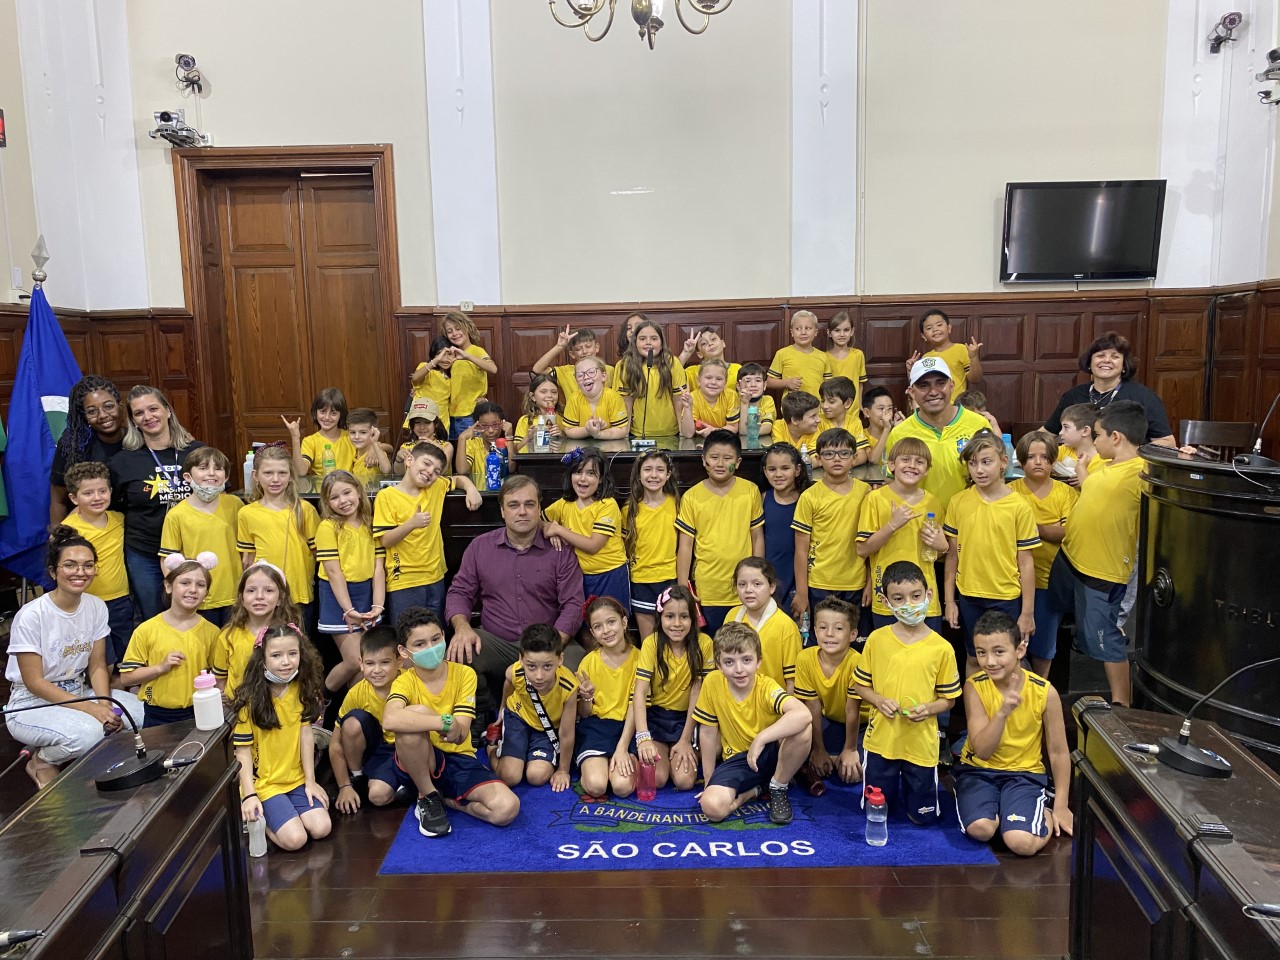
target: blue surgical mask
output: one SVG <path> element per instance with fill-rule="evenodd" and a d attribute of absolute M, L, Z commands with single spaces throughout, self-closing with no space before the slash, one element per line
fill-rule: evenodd
<path fill-rule="evenodd" d="M 435 644 L 412 652 L 411 658 L 417 667 L 427 670 L 434 670 L 443 662 L 446 650 L 446 645 L 443 640 Z"/>
<path fill-rule="evenodd" d="M 890 607 L 891 612 L 898 621 L 908 626 L 914 626 L 920 624 L 925 618 L 930 603 L 926 600 L 918 603 L 910 603 L 895 607 Z"/>

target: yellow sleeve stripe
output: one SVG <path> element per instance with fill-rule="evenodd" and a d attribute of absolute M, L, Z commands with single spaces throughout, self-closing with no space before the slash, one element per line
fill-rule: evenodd
<path fill-rule="evenodd" d="M 1034 677 L 1028 677 L 1033 683 L 1039 686 L 1044 687 L 1048 686 L 1047 682 L 1043 679 Z"/>
<path fill-rule="evenodd" d="M 617 534 L 616 528 L 611 523 L 604 521 L 598 521 L 593 524 L 593 532 L 599 533 L 603 533 L 610 536 Z"/>
<path fill-rule="evenodd" d="M 776 379 L 782 379 L 782 374 L 771 366 L 767 372 L 767 376 L 772 377 Z"/>
<path fill-rule="evenodd" d="M 577 686 L 575 682 L 566 678 L 560 678 L 558 681 L 558 687 L 567 691 L 573 691 L 577 689 Z"/>
<path fill-rule="evenodd" d="M 856 535 L 856 539 L 861 541 L 864 540 L 868 540 L 872 535 L 873 531 L 867 531 L 859 530 Z"/>
<path fill-rule="evenodd" d="M 566 415 L 562 416 L 562 420 L 566 425 L 576 427 L 581 426 L 581 424 L 577 419 L 573 419 Z"/>
<path fill-rule="evenodd" d="M 642 679 L 646 681 L 651 681 L 654 674 L 653 670 L 637 669 L 637 679 Z"/>
<path fill-rule="evenodd" d="M 687 523 L 677 518 L 675 525 L 678 530 L 696 538 L 697 533 L 697 529 L 688 525 Z"/>
<path fill-rule="evenodd" d="M 741 414 L 740 409 L 729 414 L 727 418 L 727 423 L 736 423 L 740 421 Z"/>
<path fill-rule="evenodd" d="M 237 540 L 237 549 L 243 552 L 253 552 L 255 549 L 254 542 Z"/>
<path fill-rule="evenodd" d="M 951 684 L 937 686 L 936 691 L 941 697 L 952 698 L 959 695 L 962 689 L 961 684 L 958 680 Z"/>
<path fill-rule="evenodd" d="M 718 726 L 718 715 L 696 708 L 694 709 L 694 719 L 698 722 L 710 726 Z"/>
<path fill-rule="evenodd" d="M 386 557 L 386 548 L 380 545 L 380 542 L 375 548 L 374 553 L 375 557 Z"/>
<path fill-rule="evenodd" d="M 859 377 L 858 382 L 863 383 L 868 381 L 868 376 L 865 372 Z"/>
<path fill-rule="evenodd" d="M 872 686 L 872 675 L 864 670 L 860 665 L 854 669 L 854 678 L 855 682 L 863 686 Z"/>
<path fill-rule="evenodd" d="M 783 674 L 783 679 L 794 679 L 795 667 L 794 663 L 789 665 L 784 665 Z"/>
<path fill-rule="evenodd" d="M 797 698 L 804 700 L 814 700 L 818 699 L 818 691 L 814 690 L 806 689 L 796 686 L 794 692 Z"/>
<path fill-rule="evenodd" d="M 750 529 L 755 529 L 764 525 L 765 520 L 763 510 L 760 515 L 753 519 L 750 525 Z"/>
<path fill-rule="evenodd" d="M 781 715 L 783 708 L 787 700 L 794 699 L 791 694 L 787 693 L 785 690 L 779 689 L 775 694 L 772 701 L 774 711 Z"/>
<path fill-rule="evenodd" d="M 171 555 L 178 552 L 177 550 L 168 548 L 161 546 L 158 551 L 158 555 L 163 556 Z"/>
<path fill-rule="evenodd" d="M 399 701 L 407 706 L 408 702 L 407 697 L 402 693 L 393 693 L 388 696 L 386 703 L 389 704 L 393 701 Z"/>
<path fill-rule="evenodd" d="M 148 664 L 144 662 L 130 661 L 121 661 L 118 665 L 118 669 L 121 673 L 130 671 L 144 667 Z"/>
<path fill-rule="evenodd" d="M 948 525 L 944 523 L 943 528 L 944 533 L 948 535 L 953 537 L 958 536 L 958 530 L 954 527 Z"/>
<path fill-rule="evenodd" d="M 246 746 L 252 745 L 254 739 L 252 734 L 233 733 L 233 745 Z"/>
<path fill-rule="evenodd" d="M 387 531 L 395 528 L 395 525 L 375 525 L 373 528 L 373 534 L 375 537 L 379 536 Z"/>
<path fill-rule="evenodd" d="M 812 533 L 812 526 L 794 519 L 791 525 L 791 529 L 803 533 Z"/>
<path fill-rule="evenodd" d="M 859 438 L 855 439 L 855 451 L 862 449 L 870 449 L 870 442 L 864 436 Z"/>
<path fill-rule="evenodd" d="M 1031 538 L 1017 540 L 1018 549 L 1030 549 L 1039 546 L 1041 542 L 1040 538 L 1038 536 Z"/>
<path fill-rule="evenodd" d="M 621 426 L 627 423 L 628 419 L 625 412 L 611 421 L 611 426 L 616 427 Z"/>
<path fill-rule="evenodd" d="M 851 684 L 846 690 L 846 694 L 847 698 L 852 699 L 861 699 L 854 687 Z"/>
<path fill-rule="evenodd" d="M 472 718 L 476 718 L 476 711 L 474 705 L 469 703 L 459 703 L 454 706 L 453 712 L 455 716 L 467 716 Z"/>
<path fill-rule="evenodd" d="M 825 382 L 825 380 L 833 379 L 835 375 L 830 371 L 824 371 L 822 378 Z"/>
<path fill-rule="evenodd" d="M 336 560 L 340 558 L 337 549 L 327 550 L 317 550 L 316 554 L 317 560 L 323 561 L 326 560 Z"/>

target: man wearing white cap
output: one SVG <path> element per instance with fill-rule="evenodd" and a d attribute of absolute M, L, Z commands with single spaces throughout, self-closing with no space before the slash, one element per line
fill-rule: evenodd
<path fill-rule="evenodd" d="M 924 357 L 914 362 L 909 373 L 909 393 L 917 407 L 916 412 L 894 428 L 889 436 L 886 449 L 892 451 L 894 444 L 905 437 L 914 437 L 921 440 L 930 448 L 932 463 L 923 485 L 939 499 L 944 510 L 951 496 L 963 490 L 966 484 L 966 469 L 959 457 L 960 452 L 971 437 L 980 430 L 989 428 L 988 422 L 981 415 L 952 403 L 953 382 L 951 372 L 945 360 L 937 357 Z"/>

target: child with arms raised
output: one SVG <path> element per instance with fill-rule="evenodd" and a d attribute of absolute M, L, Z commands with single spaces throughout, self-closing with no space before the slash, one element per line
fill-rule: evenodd
<path fill-rule="evenodd" d="M 982 345 L 972 336 L 967 344 L 952 343 L 951 336 L 953 324 L 948 315 L 940 309 L 931 309 L 922 316 L 920 322 L 920 331 L 926 350 L 922 355 L 917 349 L 905 362 L 908 373 L 915 362 L 923 357 L 939 357 L 945 361 L 953 377 L 953 398 L 966 391 L 968 383 L 983 381 L 983 373 L 979 355 Z"/>
<path fill-rule="evenodd" d="M 309 640 L 290 626 L 268 628 L 255 644 L 233 704 L 236 721 L 232 741 L 240 768 L 243 820 L 252 821 L 265 817 L 267 837 L 283 850 L 298 850 L 310 839 L 322 839 L 331 832 L 327 793 L 315 782 L 315 754 L 312 725 L 320 704 L 322 661 Z"/>
<path fill-rule="evenodd" d="M 733 391 L 737 389 L 742 365 L 737 363 L 730 363 L 725 357 L 726 344 L 716 328 L 711 326 L 704 326 L 684 342 L 679 358 L 680 362 L 686 367 L 686 374 L 691 384 L 698 382 L 701 364 L 709 360 L 716 360 L 724 363 L 726 367 L 726 389 Z M 689 361 L 695 358 L 695 353 L 699 363 L 690 366 Z"/>
<path fill-rule="evenodd" d="M 814 608 L 813 623 L 816 645 L 802 650 L 797 659 L 794 694 L 804 703 L 812 718 L 812 736 L 807 773 L 817 780 L 836 774 L 845 783 L 859 782 L 862 774 L 858 745 L 860 700 L 849 692 L 853 685 L 853 674 L 861 655 L 851 647 L 857 633 L 858 609 L 835 596 L 822 599 Z"/>
<path fill-rule="evenodd" d="M 329 746 L 329 758 L 338 788 L 335 806 L 342 813 L 353 814 L 366 802 L 376 806 L 386 806 L 411 787 L 412 779 L 395 763 L 395 735 L 383 727 L 387 699 L 399 671 L 396 631 L 381 624 L 364 632 L 359 636 L 359 669 L 363 677 L 348 690 L 342 702 Z"/>
<path fill-rule="evenodd" d="M 380 442 L 381 434 L 376 413 L 372 408 L 362 407 L 351 411 L 348 417 L 348 434 L 355 452 L 351 473 L 365 485 L 376 481 L 393 471 L 389 452 L 390 446 Z"/>
<path fill-rule="evenodd" d="M 704 677 L 715 669 L 711 637 L 697 630 L 697 604 L 686 587 L 674 586 L 663 591 L 657 599 L 657 628 L 643 640 L 636 669 L 633 708 L 637 751 L 640 762 L 656 764 L 656 785 L 661 788 L 670 780 L 678 790 L 692 789 L 698 775 L 697 753 L 693 745 L 695 725 L 693 711 Z"/>
<path fill-rule="evenodd" d="M 627 641 L 627 613 L 613 597 L 600 596 L 589 599 L 585 605 L 584 617 L 597 647 L 584 657 L 579 667 L 578 718 L 575 742 L 576 760 L 580 773 L 584 802 L 604 801 L 610 788 L 619 799 L 627 798 L 635 789 L 637 769 L 633 751 L 634 718 L 630 709 L 640 652 Z"/>
<path fill-rule="evenodd" d="M 165 574 L 165 590 L 170 598 L 170 608 L 136 628 L 120 665 L 120 676 L 116 684 L 123 689 L 136 687 L 144 708 L 144 728 L 194 718 L 193 699 L 195 677 L 207 668 L 218 636 L 218 628 L 198 614 L 209 588 L 211 571 L 219 561 L 212 553 L 204 553 L 190 560 L 178 554 L 170 554 L 161 561 Z"/>
<path fill-rule="evenodd" d="M 553 792 L 562 792 L 570 786 L 569 766 L 574 752 L 578 689 L 577 678 L 563 665 L 560 636 L 552 625 L 532 624 L 523 631 L 520 640 L 520 658 L 506 670 L 502 715 L 502 738 L 496 749 L 497 771 L 503 783 L 512 788 L 524 780 L 534 787 L 550 782 Z"/>
<path fill-rule="evenodd" d="M 1010 852 L 1029 857 L 1045 847 L 1051 836 L 1073 833 L 1073 816 L 1068 803 L 1071 769 L 1061 702 L 1054 688 L 1042 677 L 1019 666 L 1028 646 L 1014 621 L 998 610 L 984 612 L 974 627 L 974 640 L 980 671 L 967 679 L 963 692 L 968 734 L 961 761 L 954 772 L 958 813 L 965 833 L 981 842 L 992 839 L 998 830 Z M 1052 810 L 1048 809 L 1048 782 L 1042 757 L 1047 750 L 1054 783 Z"/>
<path fill-rule="evenodd" d="M 587 357 L 597 357 L 600 352 L 600 344 L 595 332 L 590 329 L 581 329 L 573 333 L 569 324 L 557 335 L 557 341 L 532 367 L 532 372 L 536 375 L 550 375 L 565 395 L 569 396 L 577 387 L 575 380 L 575 370 L 577 362 Z M 606 381 L 612 388 L 615 378 L 614 367 L 606 364 Z M 563 352 L 569 363 L 556 365 L 555 360 Z"/>
<path fill-rule="evenodd" d="M 484 349 L 477 344 L 479 333 L 470 317 L 457 311 L 448 313 L 442 323 L 443 334 L 449 341 L 452 360 L 450 371 L 450 437 L 457 441 L 464 430 L 471 426 L 476 405 L 489 394 L 488 376 L 498 372 L 497 366 Z"/>
<path fill-rule="evenodd" d="M 599 357 L 589 356 L 581 359 L 575 364 L 574 373 L 577 390 L 568 395 L 564 412 L 565 435 L 573 439 L 591 438 L 601 440 L 623 439 L 628 435 L 629 421 L 626 405 L 619 393 L 606 386 L 608 374 L 606 365 Z"/>
<path fill-rule="evenodd" d="M 300 435 L 300 419 L 291 420 L 281 417 L 290 435 L 292 455 L 289 459 L 296 476 L 301 477 L 309 474 L 318 479 L 325 473 L 325 457 L 333 457 L 333 467 L 350 471 L 356 458 L 356 452 L 348 433 L 348 407 L 344 394 L 338 388 L 325 388 L 315 396 L 311 409 L 311 417 L 318 430 L 304 439 Z"/>
<path fill-rule="evenodd" d="M 229 702 L 233 699 L 243 678 L 257 638 L 268 627 L 300 623 L 301 613 L 290 597 L 286 579 L 280 569 L 266 561 L 258 561 L 242 572 L 236 591 L 237 600 L 233 605 L 226 624 L 220 632 L 212 653 L 211 669 Z"/>
<path fill-rule="evenodd" d="M 746 623 L 758 635 L 761 644 L 760 667 L 763 674 L 784 685 L 788 692 L 793 692 L 796 663 L 802 647 L 802 638 L 795 621 L 780 609 L 774 598 L 777 581 L 772 565 L 759 557 L 746 557 L 735 566 L 734 583 L 740 604 L 729 612 L 728 621 Z"/>
<path fill-rule="evenodd" d="M 452 346 L 447 337 L 442 335 L 434 338 L 429 345 L 429 357 L 427 361 L 418 364 L 411 378 L 412 389 L 411 406 L 421 400 L 430 399 L 437 407 L 444 431 L 444 441 L 449 439 L 451 388 L 450 374 L 453 363 Z M 403 426 L 411 426 L 410 417 L 406 417 Z"/>
<path fill-rule="evenodd" d="M 705 787 L 698 799 L 703 813 L 713 822 L 722 821 L 742 805 L 768 790 L 770 820 L 782 826 L 793 819 L 787 787 L 809 754 L 812 731 L 808 710 L 773 679 L 760 672 L 760 638 L 746 623 L 728 623 L 718 631 L 713 642 L 717 670 L 706 677 L 697 699 L 694 716 L 700 726 L 700 748 Z"/>
<path fill-rule="evenodd" d="M 224 626 L 234 601 L 238 577 L 243 568 L 239 560 L 237 541 L 237 522 L 242 503 L 239 498 L 224 492 L 230 468 L 229 459 L 216 448 L 205 446 L 193 450 L 183 462 L 184 476 L 193 491 L 185 500 L 168 511 L 164 520 L 159 549 L 162 565 L 166 556 L 177 554 L 193 557 L 206 552 L 214 554 L 218 562 L 211 570 L 211 584 L 201 607 L 201 615 L 218 627 Z"/>
<path fill-rule="evenodd" d="M 134 626 L 134 612 L 125 562 L 123 514 L 108 509 L 112 498 L 109 468 L 104 464 L 85 460 L 74 465 L 65 472 L 65 486 L 73 507 L 62 522 L 94 546 L 97 557 L 97 575 L 90 581 L 86 593 L 103 601 L 106 606 L 110 630 L 105 647 L 108 666 L 117 664 L 125 654 Z"/>
<path fill-rule="evenodd" d="M 258 448 L 254 459 L 252 494 L 254 499 L 243 507 L 237 515 L 237 546 L 242 556 L 243 566 L 246 570 L 258 560 L 265 560 L 282 570 L 291 591 L 293 601 L 305 610 L 313 601 L 315 572 L 314 537 L 320 518 L 312 504 L 300 498 L 297 480 L 290 468 L 288 451 L 279 445 Z"/>
<path fill-rule="evenodd" d="M 622 510 L 623 543 L 630 568 L 630 586 L 631 604 L 640 636 L 645 638 L 654 632 L 657 598 L 675 583 L 677 537 L 675 523 L 679 507 L 679 493 L 672 459 L 666 451 L 653 449 L 639 454 L 632 467 L 627 501 Z"/>
<path fill-rule="evenodd" d="M 584 596 L 608 596 L 617 600 L 624 610 L 630 608 L 629 571 L 623 540 L 621 512 L 613 495 L 613 487 L 603 455 L 595 448 L 577 448 L 561 458 L 566 465 L 562 497 L 545 508 L 544 535 L 549 538 L 558 537 L 573 548 L 582 569 Z"/>
<path fill-rule="evenodd" d="M 865 786 L 880 788 L 891 812 L 898 809 L 899 798 L 908 818 L 917 825 L 935 821 L 940 815 L 937 781 L 939 740 L 937 716 L 948 711 L 962 690 L 951 645 L 922 622 L 931 594 L 920 569 L 916 564 L 901 560 L 891 565 L 884 574 L 885 595 L 898 622 L 871 632 L 855 671 L 851 694 L 860 697 L 873 708 L 864 738 L 863 777 Z"/>
<path fill-rule="evenodd" d="M 491 401 L 481 401 L 473 407 L 474 416 L 467 418 L 469 424 L 456 436 L 455 475 L 468 476 L 477 488 L 484 488 L 486 478 L 486 459 L 491 449 L 499 447 L 498 441 L 503 439 L 506 451 L 504 477 L 514 468 L 516 457 L 514 439 L 511 426 L 506 420 L 501 406 Z"/>
<path fill-rule="evenodd" d="M 519 812 L 519 799 L 475 755 L 470 735 L 475 716 L 476 673 L 469 666 L 445 660 L 446 644 L 441 622 L 433 611 L 410 607 L 397 622 L 400 655 L 413 663 L 393 681 L 383 725 L 396 736 L 396 762 L 412 779 L 418 798 L 414 813 L 424 837 L 446 836 L 451 830 L 443 803 L 495 826 L 507 826 Z"/>
<path fill-rule="evenodd" d="M 775 599 L 782 610 L 790 610 L 795 594 L 795 534 L 792 526 L 799 498 L 813 482 L 798 449 L 789 443 L 779 442 L 769 447 L 764 455 L 763 472 L 769 487 L 763 495 L 765 557 L 773 567 L 778 577 Z"/>

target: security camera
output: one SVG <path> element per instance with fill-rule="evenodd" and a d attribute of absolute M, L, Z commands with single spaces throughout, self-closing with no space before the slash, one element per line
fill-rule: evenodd
<path fill-rule="evenodd" d="M 183 72 L 188 73 L 195 70 L 197 65 L 196 58 L 192 55 L 184 53 L 180 53 L 175 56 L 175 63 Z"/>
<path fill-rule="evenodd" d="M 152 113 L 157 127 L 149 132 L 150 138 L 163 139 L 175 147 L 200 147 L 212 145 L 212 136 L 202 133 L 185 123 L 185 110 L 180 108 L 173 110 L 163 110 Z"/>
<path fill-rule="evenodd" d="M 1232 32 L 1243 23 L 1242 13 L 1237 12 L 1229 12 L 1221 17 L 1214 27 L 1208 38 L 1210 54 L 1218 54 L 1225 43 L 1237 41 Z"/>
<path fill-rule="evenodd" d="M 175 75 L 178 87 L 181 91 L 188 92 L 194 90 L 198 94 L 203 92 L 203 76 L 197 67 L 197 61 L 193 55 L 186 53 L 178 53 L 175 57 Z"/>

